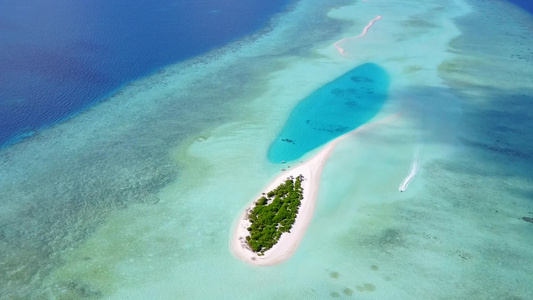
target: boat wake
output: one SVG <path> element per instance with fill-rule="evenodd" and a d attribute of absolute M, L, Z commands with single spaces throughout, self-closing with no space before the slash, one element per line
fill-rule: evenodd
<path fill-rule="evenodd" d="M 419 159 L 420 153 L 420 149 L 421 148 L 417 147 L 414 154 L 413 159 L 409 173 L 407 176 L 400 185 L 399 187 L 399 191 L 402 192 L 406 191 L 410 182 L 411 182 L 418 172 L 419 170 L 420 164 Z"/>

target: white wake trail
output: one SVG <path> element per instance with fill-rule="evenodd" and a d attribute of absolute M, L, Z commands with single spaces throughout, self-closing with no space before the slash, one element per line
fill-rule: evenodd
<path fill-rule="evenodd" d="M 417 147 L 414 154 L 413 159 L 409 173 L 407 176 L 400 185 L 399 187 L 399 191 L 402 192 L 406 191 L 410 182 L 411 182 L 418 172 L 420 163 L 419 164 L 420 149 L 421 148 Z"/>

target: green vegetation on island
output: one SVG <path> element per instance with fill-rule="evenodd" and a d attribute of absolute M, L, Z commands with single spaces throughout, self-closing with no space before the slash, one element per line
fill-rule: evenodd
<path fill-rule="evenodd" d="M 289 232 L 295 221 L 303 196 L 303 189 L 301 185 L 304 176 L 300 175 L 294 179 L 292 176 L 276 188 L 260 198 L 256 203 L 254 208 L 250 210 L 247 216 L 251 224 L 247 229 L 251 234 L 245 238 L 251 250 L 262 255 L 276 244 L 281 236 L 285 232 Z"/>

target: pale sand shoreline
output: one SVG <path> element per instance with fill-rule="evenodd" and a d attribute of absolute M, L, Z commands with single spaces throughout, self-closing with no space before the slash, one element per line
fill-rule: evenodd
<path fill-rule="evenodd" d="M 368 23 L 360 35 L 352 37 L 344 38 L 338 41 L 333 44 L 340 54 L 344 56 L 345 54 L 344 55 L 345 50 L 339 45 L 349 40 L 353 39 L 357 39 L 362 37 L 366 35 L 368 31 L 373 25 L 378 20 L 382 19 L 382 16 L 378 15 Z"/>
<path fill-rule="evenodd" d="M 316 154 L 311 158 L 306 161 L 288 169 L 275 178 L 254 200 L 241 214 L 230 241 L 230 249 L 234 256 L 250 264 L 263 266 L 274 265 L 281 263 L 291 257 L 298 247 L 312 218 L 318 194 L 320 179 L 324 165 L 338 143 L 343 139 L 347 137 L 375 127 L 375 125 L 379 125 L 391 122 L 398 118 L 400 114 L 395 114 L 386 118 L 373 122 L 367 123 L 360 127 L 337 138 L 327 144 Z M 260 197 L 261 193 L 266 193 L 274 189 L 291 176 L 295 177 L 303 174 L 304 180 L 302 183 L 303 190 L 303 199 L 295 222 L 290 232 L 283 234 L 277 244 L 263 254 L 263 256 L 259 256 L 248 248 L 244 238 L 248 235 L 247 227 L 251 224 L 246 217 L 248 211 Z"/>

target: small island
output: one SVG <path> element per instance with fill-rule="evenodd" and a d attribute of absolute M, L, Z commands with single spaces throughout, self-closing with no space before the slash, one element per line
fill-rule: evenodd
<path fill-rule="evenodd" d="M 234 230 L 230 240 L 230 250 L 235 257 L 247 263 L 258 266 L 267 266 L 279 264 L 287 260 L 295 253 L 303 238 L 306 230 L 311 221 L 316 203 L 321 174 L 325 163 L 339 141 L 346 137 L 396 120 L 400 114 L 395 114 L 383 119 L 366 124 L 329 142 L 312 157 L 305 161 L 289 167 L 271 181 L 254 199 L 241 213 L 234 224 Z"/>
<path fill-rule="evenodd" d="M 270 249 L 277 243 L 284 232 L 289 232 L 295 222 L 301 202 L 303 199 L 303 186 L 302 188 L 303 175 L 300 175 L 295 178 L 292 176 L 288 178 L 276 188 L 263 195 L 255 204 L 255 206 L 248 212 L 247 217 L 251 224 L 247 229 L 251 235 L 246 236 L 246 242 L 252 251 L 256 252 L 261 256 L 266 251 Z"/>
<path fill-rule="evenodd" d="M 336 144 L 337 140 L 329 143 L 313 157 L 306 161 L 289 167 L 271 181 L 243 211 L 237 220 L 230 242 L 230 249 L 233 255 L 247 263 L 258 266 L 276 265 L 285 261 L 294 254 L 302 240 L 306 230 L 311 221 L 317 197 L 320 177 L 324 164 Z"/>

